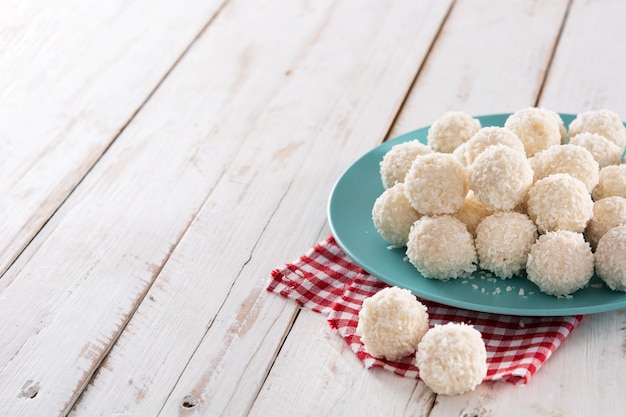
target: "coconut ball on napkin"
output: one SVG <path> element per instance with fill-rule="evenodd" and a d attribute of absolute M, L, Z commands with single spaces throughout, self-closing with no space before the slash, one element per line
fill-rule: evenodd
<path fill-rule="evenodd" d="M 410 204 L 404 193 L 404 183 L 398 183 L 383 192 L 376 200 L 373 206 L 372 213 L 372 219 L 376 229 L 383 239 L 396 246 L 402 246 L 406 245 L 410 229 L 414 222 L 418 220 L 421 216 Z"/>
<path fill-rule="evenodd" d="M 532 246 L 528 255 L 527 270 L 528 279 L 536 284 L 542 292 L 556 296 L 566 296 L 585 286 L 592 277 L 594 270 L 594 257 L 589 243 L 585 241 L 582 234 L 564 230 L 559 230 L 541 235 Z"/>
<path fill-rule="evenodd" d="M 430 148 L 417 140 L 413 140 L 394 145 L 390 150 L 386 152 L 380 163 L 380 173 L 384 188 L 387 189 L 398 183 L 402 183 L 414 159 L 419 155 L 433 152 Z"/>
<path fill-rule="evenodd" d="M 612 228 L 599 239 L 595 254 L 595 266 L 597 275 L 613 290 L 622 291 L 626 291 L 626 225 Z"/>
<path fill-rule="evenodd" d="M 467 275 L 476 270 L 477 257 L 472 236 L 463 223 L 451 215 L 433 216 L 424 216 L 411 227 L 406 252 L 408 259 L 424 277 L 445 280 Z"/>
<path fill-rule="evenodd" d="M 585 184 L 567 174 L 553 174 L 538 181 L 530 188 L 526 202 L 527 211 L 529 216 L 536 224 L 540 233 L 562 229 L 582 233 L 593 215 L 593 202 Z"/>
<path fill-rule="evenodd" d="M 626 145 L 626 129 L 622 123 L 619 116 L 615 112 L 605 109 L 588 111 L 578 114 L 576 118 L 569 124 L 569 136 L 573 137 L 583 132 L 595 133 L 603 136 L 623 149 Z"/>
<path fill-rule="evenodd" d="M 491 271 L 500 278 L 505 279 L 510 278 L 525 268 L 530 248 L 537 238 L 537 229 L 534 223 L 527 215 L 518 212 L 511 211 L 507 212 L 497 212 L 485 218 L 478 227 L 476 239 L 476 249 L 481 268 Z"/>
<path fill-rule="evenodd" d="M 416 354 L 416 364 L 419 369 L 419 374 L 424 383 L 437 394 L 452 395 L 459 395 L 475 389 L 487 375 L 487 352 L 481 333 L 472 326 L 462 323 L 450 323 L 442 325 L 436 325 L 425 334 L 419 344 Z"/>
<path fill-rule="evenodd" d="M 505 122 L 504 127 L 516 134 L 523 144 L 527 156 L 531 157 L 537 153 L 554 145 L 559 145 L 561 142 L 561 132 L 559 123 L 552 113 L 542 108 L 531 107 L 517 111 L 509 116 Z"/>
<path fill-rule="evenodd" d="M 469 167 L 469 188 L 475 193 L 475 197 L 489 210 L 512 210 L 524 199 L 533 181 L 533 173 L 530 164 L 525 156 L 507 146 L 500 144 L 491 146 L 481 153 Z"/>
<path fill-rule="evenodd" d="M 419 342 L 428 329 L 428 319 L 427 308 L 408 290 L 395 287 L 388 287 L 365 299 L 358 316 L 357 334 L 361 336 L 361 340 L 367 352 L 376 357 L 394 361 L 414 353 Z"/>
<path fill-rule="evenodd" d="M 436 152 L 450 153 L 473 136 L 481 127 L 480 121 L 463 112 L 447 112 L 437 119 L 428 130 L 427 139 L 428 145 Z"/>
<path fill-rule="evenodd" d="M 424 215 L 450 214 L 456 212 L 464 203 L 468 189 L 466 168 L 461 165 L 451 154 L 441 153 L 432 153 L 418 156 L 413 162 L 404 180 L 405 188 L 405 193 L 411 204 L 417 211 Z"/>

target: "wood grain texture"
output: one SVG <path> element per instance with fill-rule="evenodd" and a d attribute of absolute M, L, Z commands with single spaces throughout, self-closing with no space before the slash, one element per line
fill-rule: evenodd
<path fill-rule="evenodd" d="M 7 1 L 0 3 L 0 147 L 0 216 L 3 220 L 0 224 L 0 277 L 102 154 L 221 5 L 221 0 L 198 2 L 194 0 L 149 2 L 55 0 L 51 1 Z"/>
<path fill-rule="evenodd" d="M 202 180 L 212 187 L 209 199 L 203 210 L 205 214 L 196 218 L 178 250 L 174 253 L 84 394 L 72 411 L 73 416 L 107 415 L 112 412 L 136 416 L 157 415 L 229 293 L 234 277 L 249 258 L 254 241 L 246 241 L 263 229 L 263 223 L 253 221 L 271 215 L 271 207 L 261 211 L 256 201 L 263 201 L 272 182 L 261 182 L 261 187 L 251 187 L 250 182 L 270 165 L 279 170 L 283 160 L 300 146 L 272 146 L 272 138 L 261 142 L 249 129 L 263 98 L 269 100 L 279 87 L 291 78 L 289 74 L 299 63 L 324 26 L 333 6 L 332 2 L 293 1 L 286 5 L 281 1 L 268 1 L 261 5 L 248 1 L 234 1 L 228 5 L 171 76 L 171 83 L 189 85 L 184 89 L 171 89 L 179 94 L 193 94 L 189 105 L 198 108 L 192 115 L 186 115 L 187 109 L 171 108 L 171 95 L 154 95 L 154 103 L 170 111 L 172 120 L 182 118 L 187 126 L 196 126 L 194 136 L 202 152 L 194 156 L 213 172 L 205 171 Z M 248 163 L 227 172 L 222 171 L 236 150 L 247 156 Z M 247 309 L 254 309 L 254 296 L 241 301 L 241 320 L 245 322 Z M 228 337 L 233 344 L 239 332 L 245 333 L 250 324 L 241 323 L 232 328 Z M 291 41 L 277 52 L 275 46 L 288 36 Z M 209 107 L 218 114 L 205 122 Z M 254 31 L 241 31 L 242 26 L 256 27 Z M 294 312 L 286 311 L 285 320 Z M 215 188 L 219 180 L 222 192 Z M 216 346 L 222 350 L 231 346 Z M 270 333 L 278 339 L 282 335 Z"/>
<path fill-rule="evenodd" d="M 542 85 L 567 7 L 567 0 L 540 2 L 525 0 L 498 2 L 486 0 L 458 0 L 455 4 L 403 108 L 391 132 L 390 138 L 430 124 L 447 111 L 462 111 L 475 115 L 512 112 L 535 104 Z"/>
<path fill-rule="evenodd" d="M 276 2 L 272 7 L 236 2 L 225 11 L 220 21 L 207 29 L 200 47 L 192 48 L 178 66 L 184 76 L 168 78 L 91 172 L 0 282 L 0 310 L 4 319 L 0 325 L 4 343 L 0 351 L 0 378 L 4 388 L 0 394 L 0 415 L 62 415 L 68 411 L 142 300 L 201 206 L 223 173 L 224 168 L 239 149 L 252 124 L 291 68 L 301 60 L 302 54 L 323 21 L 323 10 L 306 4 L 319 19 L 309 21 L 313 29 L 291 37 L 293 48 L 276 49 L 276 44 L 286 36 L 277 30 L 267 32 L 266 38 L 253 31 L 241 36 L 241 28 L 255 23 L 260 15 L 279 13 Z M 27 400 L 22 394 L 32 383 L 38 387 L 36 396 Z M 257 66 L 264 69 L 259 73 L 252 70 Z"/>
<path fill-rule="evenodd" d="M 296 306 L 265 290 L 270 269 L 293 257 L 316 241 L 324 224 L 326 200 L 332 184 L 356 152 L 364 151 L 383 138 L 425 52 L 426 48 L 446 10 L 446 5 L 423 2 L 368 2 L 339 2 L 327 24 L 301 64 L 258 122 L 248 145 L 244 147 L 208 200 L 198 218 L 209 226 L 193 227 L 178 249 L 183 255 L 197 239 L 205 239 L 209 230 L 214 230 L 217 236 L 224 236 L 224 230 L 232 231 L 232 237 L 224 242 L 230 249 L 222 254 L 229 259 L 242 256 L 232 251 L 248 253 L 242 264 L 224 265 L 220 259 L 205 258 L 193 265 L 186 261 L 177 267 L 195 275 L 210 271 L 228 271 L 218 275 L 232 284 L 223 305 L 214 317 L 205 324 L 208 330 L 162 410 L 161 415 L 245 415 L 252 404 L 280 347 L 282 338 L 289 329 Z M 417 38 L 425 40 L 410 56 L 393 46 L 415 44 Z M 233 231 L 232 217 L 238 220 Z M 254 215 L 244 217 L 254 207 Z M 284 414 L 299 413 L 285 409 Z M 272 184 L 270 193 L 266 184 Z"/>

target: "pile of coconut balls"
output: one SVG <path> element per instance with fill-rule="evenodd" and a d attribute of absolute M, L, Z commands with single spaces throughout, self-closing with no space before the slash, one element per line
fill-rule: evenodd
<path fill-rule="evenodd" d="M 502 127 L 482 127 L 480 121 L 462 112 L 448 112 L 435 121 L 428 131 L 427 146 L 415 140 L 394 145 L 384 156 L 380 164 L 380 174 L 385 191 L 374 201 L 372 219 L 378 233 L 394 247 L 406 247 L 407 260 L 426 278 L 446 280 L 467 276 L 481 268 L 504 280 L 523 273 L 544 293 L 558 297 L 569 297 L 588 284 L 594 273 L 612 290 L 626 291 L 626 165 L 623 160 L 626 143 L 626 129 L 617 114 L 607 109 L 580 113 L 566 128 L 558 113 L 542 108 L 530 107 L 511 114 Z M 394 360 L 417 352 L 416 357 L 422 380 L 437 393 L 458 394 L 474 389 L 486 375 L 486 355 L 480 333 L 470 326 L 457 324 L 428 328 L 427 312 L 409 291 L 392 287 L 366 300 L 360 313 L 358 331 L 366 348 L 372 355 Z"/>
<path fill-rule="evenodd" d="M 545 293 L 559 297 L 567 297 L 588 284 L 594 272 L 613 290 L 626 291 L 626 164 L 622 162 L 626 139 L 626 129 L 617 114 L 607 109 L 580 113 L 566 129 L 560 116 L 553 111 L 532 107 L 515 112 L 507 118 L 504 127 L 481 127 L 479 120 L 461 112 L 450 112 L 437 119 L 428 130 L 427 146 L 415 140 L 393 146 L 384 156 L 380 164 L 380 174 L 385 191 L 376 199 L 372 211 L 373 222 L 379 234 L 393 246 L 406 248 L 407 258 L 424 277 L 445 280 L 467 276 L 479 267 L 505 280 L 522 272 Z"/>

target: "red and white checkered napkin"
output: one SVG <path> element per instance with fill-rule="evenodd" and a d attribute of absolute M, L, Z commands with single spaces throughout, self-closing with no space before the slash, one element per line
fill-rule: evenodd
<path fill-rule="evenodd" d="M 267 289 L 294 300 L 303 306 L 317 312 L 327 314 L 329 325 L 338 331 L 367 368 L 381 367 L 404 377 L 420 378 L 413 355 L 396 362 L 374 358 L 366 352 L 359 336 L 355 334 L 358 321 L 358 314 L 364 299 L 374 294 L 388 285 L 370 275 L 351 261 L 339 247 L 332 236 L 316 245 L 298 260 L 271 272 L 271 281 Z M 464 322 L 472 325 L 481 332 L 487 349 L 488 372 L 485 381 L 501 380 L 515 384 L 524 384 L 550 356 L 581 320 L 583 316 L 551 317 L 520 317 L 477 312 L 450 307 L 424 300 L 419 300 L 428 307 L 430 325 L 452 322 Z"/>

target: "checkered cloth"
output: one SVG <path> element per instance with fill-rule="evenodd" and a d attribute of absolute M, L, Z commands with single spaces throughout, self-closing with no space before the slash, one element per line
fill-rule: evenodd
<path fill-rule="evenodd" d="M 401 376 L 419 379 L 419 372 L 412 355 L 399 361 L 389 361 L 375 358 L 366 352 L 359 336 L 355 334 L 358 321 L 358 314 L 364 299 L 389 286 L 370 275 L 351 261 L 339 247 L 331 235 L 324 241 L 319 243 L 295 262 L 287 264 L 271 272 L 271 281 L 267 289 L 294 300 L 301 305 L 314 311 L 326 314 L 331 328 L 337 330 L 367 368 L 381 367 Z M 514 384 L 525 384 L 579 323 L 583 316 L 551 317 L 530 317 L 510 316 L 470 311 L 446 306 L 425 300 L 419 300 L 428 307 L 430 326 L 452 322 L 464 322 L 472 325 L 481 332 L 487 351 L 488 372 L 485 381 L 501 380 Z"/>

